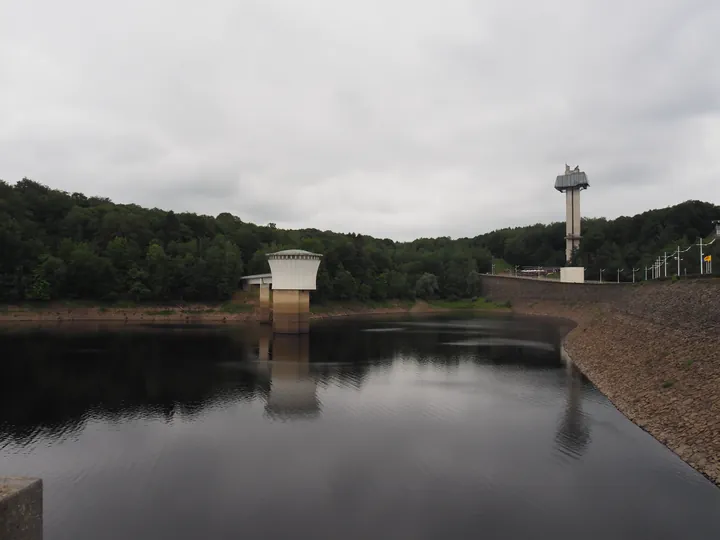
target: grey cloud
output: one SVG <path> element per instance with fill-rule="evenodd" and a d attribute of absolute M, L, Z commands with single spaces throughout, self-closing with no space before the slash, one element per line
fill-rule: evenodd
<path fill-rule="evenodd" d="M 583 196 L 583 213 L 612 217 L 697 198 L 718 202 L 720 129 L 720 73 L 715 55 L 720 46 L 720 6 L 712 0 L 550 1 L 545 2 L 369 0 L 365 2 L 266 0 L 157 1 L 150 4 L 137 0 L 111 5 L 84 0 L 0 2 L 0 177 L 12 181 L 27 176 L 61 189 L 111 196 L 114 200 L 212 214 L 229 211 L 248 221 L 366 233 L 403 240 L 421 236 L 471 236 L 494 228 L 563 219 L 563 202 L 551 185 L 566 162 L 579 165 L 590 174 L 592 188 Z"/>

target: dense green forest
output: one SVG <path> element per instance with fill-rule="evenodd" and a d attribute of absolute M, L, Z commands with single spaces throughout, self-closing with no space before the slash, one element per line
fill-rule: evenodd
<path fill-rule="evenodd" d="M 13 185 L 0 181 L 0 301 L 13 302 L 32 300 L 79 299 L 102 301 L 220 301 L 228 299 L 237 288 L 241 275 L 269 272 L 265 254 L 285 248 L 299 248 L 323 254 L 313 301 L 340 300 L 375 300 L 441 297 L 450 299 L 480 294 L 480 273 L 489 272 L 494 259 L 521 266 L 562 266 L 564 257 L 564 224 L 558 223 L 500 230 L 470 238 L 452 239 L 446 237 L 400 242 L 357 234 L 342 234 L 313 229 L 289 230 L 243 222 L 241 218 L 228 213 L 211 216 L 143 208 L 133 204 L 116 204 L 108 199 L 55 190 L 26 178 Z M 676 206 L 612 220 L 598 219 L 584 220 L 584 238 L 579 256 L 591 273 L 604 267 L 609 273 L 624 267 L 623 277 L 629 276 L 629 268 L 647 265 L 665 248 L 674 249 L 678 241 L 686 246 L 713 232 L 712 220 L 720 217 L 720 207 L 691 200 Z M 685 256 L 688 273 L 698 272 L 697 248 Z"/>

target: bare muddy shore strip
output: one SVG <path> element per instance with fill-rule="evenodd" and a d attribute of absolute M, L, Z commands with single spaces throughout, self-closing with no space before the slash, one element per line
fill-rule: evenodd
<path fill-rule="evenodd" d="M 258 317 L 253 305 L 246 309 L 225 311 L 203 305 L 192 305 L 187 307 L 149 306 L 133 308 L 114 308 L 92 307 L 70 308 L 61 306 L 38 310 L 10 307 L 0 313 L 0 324 L 15 322 L 72 322 L 76 321 L 97 322 L 109 321 L 142 322 L 258 322 Z M 402 313 L 411 311 L 411 307 L 401 306 L 391 306 L 378 308 L 333 308 L 322 312 L 309 314 L 311 319 L 323 318 L 342 315 L 384 313 Z"/>
<path fill-rule="evenodd" d="M 98 322 L 108 321 L 143 322 L 206 322 L 213 323 L 248 322 L 259 322 L 255 304 L 230 304 L 221 307 L 201 304 L 192 304 L 181 306 L 140 306 L 128 308 L 118 307 L 70 307 L 59 304 L 38 309 L 30 309 L 19 306 L 6 306 L 0 313 L 0 324 L 12 322 L 71 322 L 75 321 Z M 310 319 L 320 319 L 334 317 L 356 315 L 415 313 L 451 311 L 452 307 L 435 306 L 423 301 L 412 303 L 400 303 L 383 306 L 367 306 L 362 304 L 321 306 L 310 312 Z M 478 305 L 483 307 L 472 311 L 510 311 L 505 308 L 481 302 Z"/>

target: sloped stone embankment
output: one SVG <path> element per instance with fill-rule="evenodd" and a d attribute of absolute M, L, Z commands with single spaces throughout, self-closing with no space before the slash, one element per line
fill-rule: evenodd
<path fill-rule="evenodd" d="M 582 285 L 488 276 L 483 278 L 486 297 L 496 301 L 511 301 L 514 310 L 521 313 L 569 318 L 578 324 L 566 338 L 565 348 L 573 360 L 604 394 L 631 420 L 646 430 L 692 466 L 720 485 L 720 279 L 651 283 L 641 285 L 591 284 Z"/>

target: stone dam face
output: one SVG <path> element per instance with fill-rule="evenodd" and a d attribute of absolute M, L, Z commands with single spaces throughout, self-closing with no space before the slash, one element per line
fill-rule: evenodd
<path fill-rule="evenodd" d="M 496 276 L 482 276 L 483 296 L 495 302 L 510 302 L 517 313 L 568 318 L 578 324 L 565 338 L 565 347 L 573 361 L 614 404 L 626 416 L 672 450 L 689 464 L 715 482 L 720 484 L 720 278 L 712 278 L 649 282 L 634 284 L 579 284 Z"/>
<path fill-rule="evenodd" d="M 680 280 L 674 283 L 670 281 L 644 282 L 636 284 L 626 283 L 584 284 L 564 283 L 548 280 L 494 276 L 482 276 L 482 295 L 491 300 L 501 302 L 510 301 L 514 307 L 525 310 L 539 304 L 556 304 L 571 308 L 610 308 L 619 312 L 659 324 L 713 333 L 720 338 L 720 278 Z"/>

